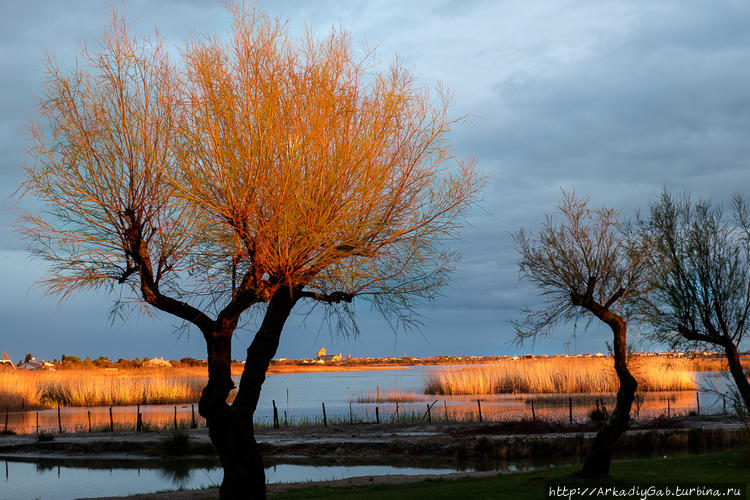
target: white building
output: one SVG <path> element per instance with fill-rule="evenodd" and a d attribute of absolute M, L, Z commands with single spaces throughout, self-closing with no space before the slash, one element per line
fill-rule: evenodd
<path fill-rule="evenodd" d="M 18 369 L 33 370 L 53 370 L 55 369 L 53 364 L 47 361 L 43 360 L 38 360 L 32 357 L 30 360 L 22 364 L 17 367 Z"/>
<path fill-rule="evenodd" d="M 172 367 L 170 362 L 160 357 L 156 357 L 148 360 L 143 363 L 143 367 L 157 368 L 161 368 Z"/>

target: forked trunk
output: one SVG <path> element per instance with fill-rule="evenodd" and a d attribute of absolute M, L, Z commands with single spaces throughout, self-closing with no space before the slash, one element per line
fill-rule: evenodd
<path fill-rule="evenodd" d="M 225 499 L 265 499 L 265 477 L 262 456 L 254 435 L 252 421 L 267 368 L 277 349 L 283 326 L 295 302 L 294 289 L 282 288 L 269 301 L 263 321 L 251 344 L 248 348 L 246 361 L 235 400 L 230 406 L 225 400 L 234 385 L 231 380 L 231 333 L 227 336 L 224 331 L 214 342 L 207 339 L 209 366 L 209 381 L 202 394 L 199 407 L 200 413 L 207 421 L 210 439 L 216 448 L 224 471 L 224 476 L 220 489 L 220 498 Z"/>
<path fill-rule="evenodd" d="M 725 353 L 729 366 L 731 375 L 734 380 L 741 398 L 744 404 L 746 410 L 750 411 L 750 384 L 741 364 L 738 351 L 734 343 L 728 340 L 724 345 Z"/>
<path fill-rule="evenodd" d="M 637 387 L 637 382 L 628 369 L 627 364 L 626 339 L 626 325 L 622 319 L 607 311 L 604 320 L 612 328 L 614 336 L 614 360 L 615 370 L 620 384 L 617 394 L 616 405 L 604 426 L 595 437 L 591 454 L 586 458 L 580 475 L 589 478 L 599 478 L 608 476 L 615 443 L 628 428 L 630 424 L 630 412 Z"/>

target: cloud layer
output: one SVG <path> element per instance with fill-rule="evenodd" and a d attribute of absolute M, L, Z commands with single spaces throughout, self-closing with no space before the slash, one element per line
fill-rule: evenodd
<path fill-rule="evenodd" d="M 491 179 L 481 207 L 474 211 L 460 241 L 454 242 L 464 258 L 440 301 L 422 308 L 423 334 L 395 335 L 363 305 L 359 307 L 362 335 L 355 339 L 330 339 L 327 330 L 319 331 L 318 316 L 291 318 L 278 355 L 288 357 L 310 356 L 319 345 L 356 355 L 501 354 L 511 352 L 556 352 L 564 349 L 572 328 L 566 328 L 532 346 L 514 347 L 510 320 L 518 316 L 520 307 L 539 302 L 534 289 L 518 281 L 517 257 L 508 234 L 523 226 L 536 229 L 560 199 L 560 187 L 591 197 L 592 203 L 616 207 L 626 214 L 645 205 L 664 185 L 722 202 L 750 185 L 750 86 L 750 6 L 743 2 L 660 2 L 649 5 L 631 2 L 349 1 L 259 3 L 273 15 L 287 17 L 294 32 L 308 25 L 320 34 L 337 25 L 349 29 L 355 42 L 375 49 L 385 64 L 397 54 L 425 86 L 442 82 L 454 93 L 454 114 L 468 117 L 454 129 L 453 143 L 456 154 L 473 156 Z M 0 110 L 0 272 L 3 277 L 0 293 L 0 346 L 15 357 L 31 351 L 50 358 L 70 353 L 92 356 L 205 356 L 198 335 L 175 337 L 169 317 L 137 317 L 111 327 L 106 319 L 110 298 L 86 295 L 60 305 L 29 286 L 43 274 L 42 264 L 28 261 L 20 236 L 11 229 L 18 203 L 12 196 L 27 165 L 25 129 L 35 116 L 34 98 L 43 86 L 42 60 L 51 51 L 63 67 L 73 67 L 80 43 L 94 43 L 109 19 L 109 7 L 103 2 L 81 0 L 66 2 L 3 2 L 0 8 L 0 67 L 3 75 Z M 127 0 L 127 15 L 139 31 L 150 32 L 156 27 L 177 47 L 191 30 L 218 34 L 227 31 L 230 19 L 220 2 Z M 608 332 L 598 329 L 579 333 L 571 351 L 602 351 Z M 238 350 L 248 341 L 250 332 L 238 335 Z"/>

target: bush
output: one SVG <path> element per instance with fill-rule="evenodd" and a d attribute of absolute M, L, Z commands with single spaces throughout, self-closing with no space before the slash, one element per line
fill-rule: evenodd
<path fill-rule="evenodd" d="M 589 418 L 592 422 L 599 423 L 603 422 L 606 420 L 607 416 L 605 412 L 598 408 L 594 408 L 596 409 L 591 410 L 589 414 Z"/>
<path fill-rule="evenodd" d="M 179 360 L 179 362 L 183 365 L 191 367 L 201 366 L 205 366 L 206 364 L 207 363 L 203 360 L 198 360 L 194 358 L 190 357 L 184 357 Z"/>
<path fill-rule="evenodd" d="M 114 367 L 114 363 L 107 358 L 108 357 L 101 356 L 92 362 L 94 365 L 100 368 L 109 368 Z"/>
<path fill-rule="evenodd" d="M 175 456 L 188 454 L 191 450 L 191 444 L 188 435 L 180 429 L 173 430 L 169 436 L 162 440 L 161 445 L 166 454 Z"/>
<path fill-rule="evenodd" d="M 50 433 L 48 433 L 42 432 L 37 435 L 37 441 L 40 442 L 46 442 L 53 441 L 54 439 L 54 435 Z"/>
<path fill-rule="evenodd" d="M 67 356 L 63 354 L 61 360 L 61 364 L 63 368 L 77 368 L 81 367 L 82 363 L 81 359 L 76 356 Z"/>

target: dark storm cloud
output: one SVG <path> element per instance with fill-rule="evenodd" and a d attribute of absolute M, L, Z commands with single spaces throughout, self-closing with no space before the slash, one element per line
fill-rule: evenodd
<path fill-rule="evenodd" d="M 272 15 L 290 18 L 290 28 L 297 33 L 309 24 L 319 35 L 338 25 L 350 30 L 355 46 L 375 47 L 381 61 L 388 64 L 395 55 L 413 70 L 419 84 L 430 87 L 441 81 L 454 95 L 453 114 L 468 118 L 455 126 L 452 142 L 457 156 L 473 156 L 489 178 L 482 205 L 469 215 L 470 224 L 454 244 L 464 256 L 440 300 L 422 308 L 423 334 L 394 334 L 363 305 L 358 306 L 363 336 L 355 339 L 330 338 L 318 329 L 319 316 L 293 318 L 282 340 L 279 356 L 306 356 L 320 345 L 357 355 L 526 352 L 532 346 L 508 347 L 513 338 L 510 320 L 518 317 L 521 306 L 538 303 L 537 292 L 526 283 L 518 283 L 517 257 L 509 234 L 523 226 L 535 230 L 559 201 L 561 187 L 621 210 L 626 215 L 647 203 L 665 184 L 676 190 L 689 190 L 720 202 L 750 185 L 750 29 L 750 5 L 743 2 L 705 2 L 462 1 L 307 1 L 259 2 Z M 12 341 L 19 352 L 44 343 L 54 356 L 62 352 L 62 339 L 69 339 L 64 351 L 93 355 L 111 345 L 112 355 L 150 355 L 173 352 L 202 356 L 200 342 L 177 341 L 166 318 L 130 320 L 125 326 L 110 328 L 106 322 L 107 299 L 87 295 L 59 308 L 35 291 L 19 295 L 42 273 L 38 262 L 28 264 L 18 235 L 9 231 L 14 202 L 8 199 L 21 178 L 21 167 L 26 162 L 24 133 L 42 83 L 41 63 L 47 50 L 53 50 L 61 64 L 71 68 L 81 42 L 96 40 L 109 18 L 109 4 L 82 0 L 69 2 L 4 2 L 0 8 L 0 67 L 2 71 L 0 130 L 0 265 L 6 277 L 0 296 L 7 329 L 29 331 L 26 338 Z M 172 46 L 180 46 L 190 30 L 222 34 L 229 28 L 229 19 L 220 2 L 126 0 L 127 16 L 140 32 L 150 33 L 156 25 Z M 578 334 L 572 351 L 603 351 L 608 332 L 596 329 Z M 553 336 L 536 342 L 535 353 L 564 350 L 573 327 L 563 327 Z M 147 352 L 134 347 L 137 340 L 149 346 Z M 250 333 L 241 333 L 240 342 L 246 343 Z M 2 332 L 0 344 L 9 344 Z"/>

